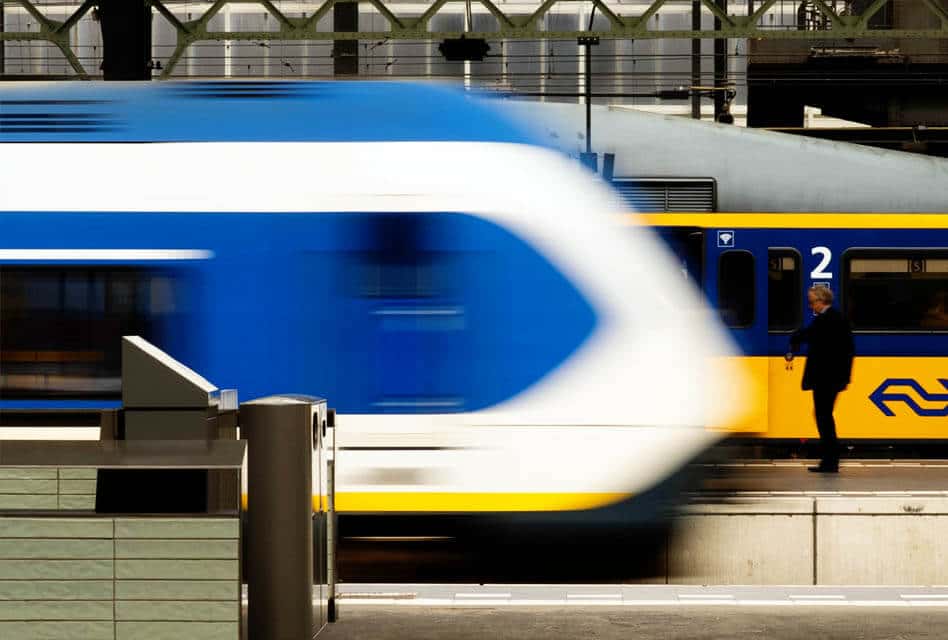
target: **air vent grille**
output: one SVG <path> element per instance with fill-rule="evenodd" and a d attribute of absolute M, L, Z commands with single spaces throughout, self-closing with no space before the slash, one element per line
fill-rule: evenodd
<path fill-rule="evenodd" d="M 637 211 L 644 212 L 712 212 L 717 210 L 715 181 L 711 178 L 683 179 L 615 178 L 612 183 L 628 206 Z"/>

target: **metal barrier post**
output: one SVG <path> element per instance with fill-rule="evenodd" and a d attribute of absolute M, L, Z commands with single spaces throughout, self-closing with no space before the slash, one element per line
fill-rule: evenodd
<path fill-rule="evenodd" d="M 335 547 L 336 541 L 335 502 L 334 496 L 335 492 L 335 459 L 330 459 L 327 464 L 328 473 L 327 481 L 328 485 L 327 550 L 327 578 L 328 622 L 336 622 L 338 617 L 336 606 L 335 584 L 336 580 L 336 551 Z"/>
<path fill-rule="evenodd" d="M 328 425 L 331 436 L 331 445 L 327 467 L 328 502 L 327 525 L 327 616 L 328 622 L 333 623 L 338 620 L 338 610 L 336 604 L 336 581 L 337 541 L 338 530 L 336 516 L 335 493 L 335 464 L 336 460 L 335 431 L 335 409 L 329 409 L 327 414 Z"/>
<path fill-rule="evenodd" d="M 248 441 L 247 581 L 248 587 L 248 640 L 312 638 L 318 630 L 313 609 L 314 563 L 313 536 L 313 450 L 317 443 L 313 420 L 314 404 L 303 399 L 275 396 L 242 403 L 240 409 L 241 436 Z"/>

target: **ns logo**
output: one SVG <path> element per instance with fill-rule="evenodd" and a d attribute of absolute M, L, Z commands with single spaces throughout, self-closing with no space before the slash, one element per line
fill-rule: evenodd
<path fill-rule="evenodd" d="M 899 403 L 908 406 L 918 417 L 948 417 L 948 379 L 942 379 L 938 380 L 946 392 L 935 391 L 930 392 L 914 379 L 906 378 L 891 378 L 885 380 L 870 394 L 869 398 L 879 409 L 883 414 L 890 417 L 896 415 L 890 406 Z"/>

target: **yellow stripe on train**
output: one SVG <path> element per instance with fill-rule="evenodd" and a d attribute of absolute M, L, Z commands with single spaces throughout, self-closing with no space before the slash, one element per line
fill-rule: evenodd
<path fill-rule="evenodd" d="M 797 229 L 948 229 L 948 216 L 938 213 L 907 214 L 903 213 L 738 213 L 717 212 L 713 213 L 631 213 L 624 216 L 625 223 L 629 225 L 642 225 L 662 227 L 732 228 Z"/>
<path fill-rule="evenodd" d="M 336 512 L 407 513 L 444 513 L 561 511 L 584 510 L 607 506 L 629 498 L 631 493 L 528 493 L 470 492 L 341 492 L 336 494 Z M 324 511 L 327 505 L 326 497 L 313 495 L 313 507 L 314 511 Z M 245 511 L 248 507 L 247 494 L 242 494 L 242 506 Z"/>

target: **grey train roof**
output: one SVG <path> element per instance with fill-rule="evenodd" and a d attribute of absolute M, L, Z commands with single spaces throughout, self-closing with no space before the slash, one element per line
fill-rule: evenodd
<path fill-rule="evenodd" d="M 939 158 L 759 130 L 695 121 L 690 119 L 598 106 L 592 107 L 592 150 L 615 153 L 615 177 L 664 178 L 672 177 L 711 178 L 716 180 L 719 211 L 805 212 L 948 212 L 948 160 Z M 547 140 L 574 154 L 585 149 L 585 107 L 580 105 L 507 101 L 507 109 L 539 126 Z"/>

